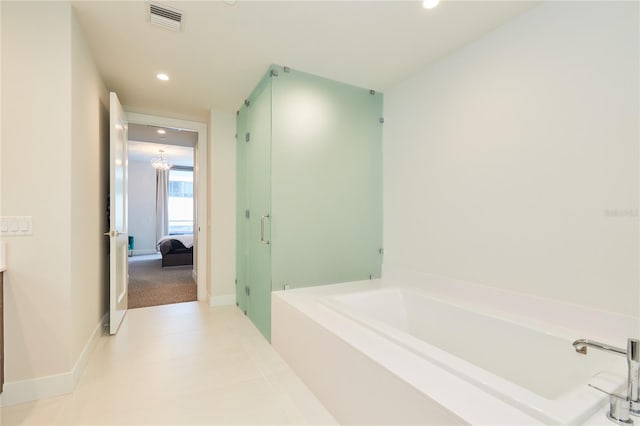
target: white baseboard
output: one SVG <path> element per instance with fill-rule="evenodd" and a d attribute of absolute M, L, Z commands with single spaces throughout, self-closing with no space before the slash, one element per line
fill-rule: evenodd
<path fill-rule="evenodd" d="M 102 334 L 103 326 L 107 317 L 106 313 L 98 324 L 79 356 L 73 367 L 69 372 L 26 380 L 15 382 L 8 382 L 4 384 L 3 392 L 0 396 L 0 406 L 9 406 L 45 398 L 55 397 L 73 392 L 88 362 L 89 357 Z"/>
<path fill-rule="evenodd" d="M 235 305 L 236 303 L 236 295 L 234 294 L 226 294 L 228 295 L 212 296 L 210 298 L 210 306 L 222 306 Z"/>
<path fill-rule="evenodd" d="M 131 251 L 132 255 L 135 256 L 142 255 L 146 255 L 157 254 L 158 252 L 157 250 L 153 249 L 147 249 L 145 250 L 135 250 Z"/>

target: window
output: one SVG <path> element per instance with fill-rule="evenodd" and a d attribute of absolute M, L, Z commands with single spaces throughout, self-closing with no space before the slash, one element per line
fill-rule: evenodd
<path fill-rule="evenodd" d="M 193 234 L 193 209 L 194 205 L 193 196 L 193 169 L 170 169 L 169 174 L 168 203 L 168 228 L 170 235 L 183 234 Z"/>

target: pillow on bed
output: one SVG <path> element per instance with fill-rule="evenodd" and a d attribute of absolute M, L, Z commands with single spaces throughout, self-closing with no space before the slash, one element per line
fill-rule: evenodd
<path fill-rule="evenodd" d="M 174 251 L 179 250 L 187 250 L 187 248 L 181 241 L 174 239 L 173 239 L 169 241 L 171 241 L 172 248 Z"/>
<path fill-rule="evenodd" d="M 172 240 L 166 240 L 164 241 L 163 241 L 158 244 L 158 248 L 161 253 L 163 256 L 171 252 L 172 248 Z"/>
<path fill-rule="evenodd" d="M 163 256 L 172 252 L 180 251 L 184 251 L 188 250 L 186 246 L 180 241 L 173 239 L 168 239 L 159 243 L 158 248 Z"/>

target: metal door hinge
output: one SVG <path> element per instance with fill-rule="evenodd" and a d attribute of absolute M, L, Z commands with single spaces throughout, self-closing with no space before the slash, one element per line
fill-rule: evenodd
<path fill-rule="evenodd" d="M 247 296 L 250 296 L 250 288 L 247 286 L 245 286 L 245 292 Z"/>
<path fill-rule="evenodd" d="M 284 66 L 283 69 L 285 73 L 289 73 L 290 71 L 290 67 L 286 66 Z"/>
<path fill-rule="evenodd" d="M 384 121 L 384 117 L 380 117 L 382 118 L 379 118 L 379 123 L 383 124 L 385 120 Z"/>
<path fill-rule="evenodd" d="M 379 251 L 380 254 L 384 254 L 384 248 L 380 248 Z"/>
<path fill-rule="evenodd" d="M 249 142 L 250 140 L 250 132 L 247 132 L 245 136 L 245 142 Z"/>
<path fill-rule="evenodd" d="M 276 69 L 272 69 L 271 72 L 271 76 L 273 77 L 277 77 L 279 75 L 279 71 Z"/>
<path fill-rule="evenodd" d="M 236 278 L 235 280 L 235 285 L 239 284 L 238 283 L 238 281 Z"/>
<path fill-rule="evenodd" d="M 247 98 L 244 102 L 245 106 L 249 107 L 250 106 L 250 102 Z"/>
<path fill-rule="evenodd" d="M 250 210 L 245 210 L 245 218 L 248 219 L 250 218 Z"/>

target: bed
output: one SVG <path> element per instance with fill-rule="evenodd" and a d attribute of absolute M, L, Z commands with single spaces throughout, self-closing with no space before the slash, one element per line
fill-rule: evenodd
<path fill-rule="evenodd" d="M 157 248 L 162 256 L 162 267 L 189 265 L 193 265 L 193 235 L 189 234 L 190 235 L 171 235 L 161 238 L 157 243 Z"/>

